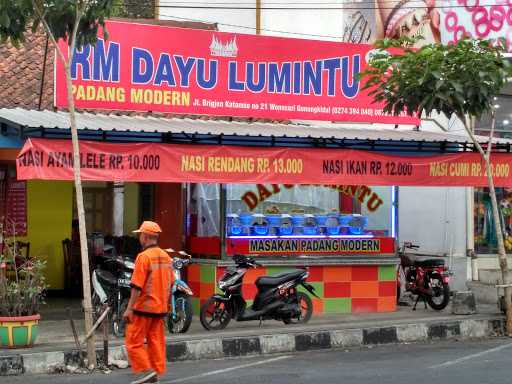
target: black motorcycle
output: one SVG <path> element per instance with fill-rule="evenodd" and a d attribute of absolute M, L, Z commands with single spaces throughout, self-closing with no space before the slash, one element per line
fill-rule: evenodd
<path fill-rule="evenodd" d="M 223 291 L 223 295 L 214 295 L 201 307 L 200 316 L 201 323 L 206 330 L 217 330 L 224 329 L 233 318 L 237 321 L 264 320 L 271 319 L 282 321 L 286 324 L 308 322 L 311 317 L 313 309 L 312 301 L 307 294 L 297 291 L 297 287 L 301 285 L 314 296 L 318 297 L 314 291 L 314 287 L 306 282 L 309 272 L 305 269 L 299 269 L 273 276 L 261 276 L 255 282 L 258 292 L 251 307 L 247 308 L 246 302 L 242 296 L 242 287 L 243 277 L 249 269 L 261 266 L 254 259 L 241 255 L 234 255 L 235 267 L 228 268 L 218 283 L 218 287 Z"/>
<path fill-rule="evenodd" d="M 116 337 L 124 337 L 125 323 L 123 319 L 123 315 L 128 305 L 131 289 L 130 284 L 135 265 L 133 260 L 121 257 L 116 255 L 113 249 L 107 246 L 104 251 L 105 255 L 102 259 L 102 261 L 94 270 L 92 274 L 92 285 L 93 291 L 92 298 L 93 316 L 95 322 L 99 317 L 106 306 L 110 307 L 109 319 L 111 323 L 112 332 Z"/>

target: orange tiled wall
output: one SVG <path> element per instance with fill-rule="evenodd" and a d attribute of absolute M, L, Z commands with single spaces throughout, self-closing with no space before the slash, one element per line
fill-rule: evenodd
<path fill-rule="evenodd" d="M 396 270 L 394 266 L 317 266 L 309 268 L 308 282 L 313 285 L 319 298 L 312 297 L 314 312 L 318 314 L 327 313 L 353 313 L 376 312 L 390 312 L 396 310 Z M 224 268 L 211 265 L 191 265 L 188 271 L 188 281 L 194 293 L 194 312 L 198 312 L 200 307 L 215 291 L 215 283 L 223 274 Z M 245 277 L 243 287 L 243 296 L 250 304 L 257 292 L 254 282 L 261 275 L 273 275 L 291 269 L 287 267 L 266 267 L 248 271 Z"/>

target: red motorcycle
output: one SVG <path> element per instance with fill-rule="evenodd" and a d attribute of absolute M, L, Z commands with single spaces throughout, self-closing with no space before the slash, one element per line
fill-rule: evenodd
<path fill-rule="evenodd" d="M 400 263 L 397 275 L 397 303 L 399 299 L 401 291 L 401 278 L 404 278 L 405 291 L 417 296 L 413 309 L 414 311 L 420 299 L 424 300 L 425 308 L 427 308 L 427 303 L 433 310 L 442 310 L 448 305 L 450 298 L 450 290 L 449 285 L 450 273 L 443 259 L 437 259 L 415 260 L 406 254 L 406 249 L 417 249 L 420 247 L 409 242 L 404 242 L 402 247 L 398 249 L 398 255 L 400 258 Z"/>

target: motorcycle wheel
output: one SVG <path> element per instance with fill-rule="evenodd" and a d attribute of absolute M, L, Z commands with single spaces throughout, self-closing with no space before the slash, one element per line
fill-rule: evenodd
<path fill-rule="evenodd" d="M 445 308 L 448 304 L 450 299 L 450 292 L 449 285 L 444 283 L 441 276 L 437 273 L 430 276 L 431 287 L 433 294 L 427 298 L 427 302 L 432 309 L 437 310 L 441 310 Z"/>
<path fill-rule="evenodd" d="M 297 317 L 293 317 L 283 318 L 283 322 L 286 324 L 302 324 L 307 323 L 310 319 L 312 315 L 313 310 L 313 306 L 311 298 L 306 294 L 302 292 L 297 292 L 297 302 L 301 310 L 301 314 Z"/>
<path fill-rule="evenodd" d="M 102 314 L 103 306 L 98 295 L 97 295 L 94 291 L 91 299 L 93 312 L 93 322 L 95 323 L 101 315 Z"/>
<path fill-rule="evenodd" d="M 168 314 L 166 319 L 168 331 L 171 333 L 185 333 L 189 328 L 191 324 L 192 320 L 192 302 L 191 297 L 187 295 L 182 293 L 178 293 L 175 299 L 176 311 L 176 315 L 174 319 L 172 313 Z"/>
<path fill-rule="evenodd" d="M 200 313 L 200 321 L 203 327 L 208 331 L 213 330 L 221 330 L 225 328 L 229 323 L 231 319 L 231 314 L 227 307 L 225 302 L 218 300 L 211 296 L 201 308 Z"/>
<path fill-rule="evenodd" d="M 123 315 L 127 308 L 129 299 L 124 299 L 121 303 L 119 308 L 117 312 L 113 314 L 112 319 L 112 331 L 115 336 L 120 338 L 124 337 L 126 324 L 124 320 L 123 319 Z"/>

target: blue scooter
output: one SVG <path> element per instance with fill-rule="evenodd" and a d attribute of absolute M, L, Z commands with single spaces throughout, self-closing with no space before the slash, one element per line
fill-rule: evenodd
<path fill-rule="evenodd" d="M 181 279 L 181 270 L 192 263 L 191 255 L 183 251 L 176 252 L 176 251 L 170 248 L 164 250 L 169 253 L 175 253 L 183 257 L 173 257 L 172 262 L 174 277 L 170 298 L 170 312 L 166 319 L 167 327 L 170 333 L 185 333 L 190 327 L 192 320 L 192 300 L 191 300 L 193 293 L 187 284 Z"/>

